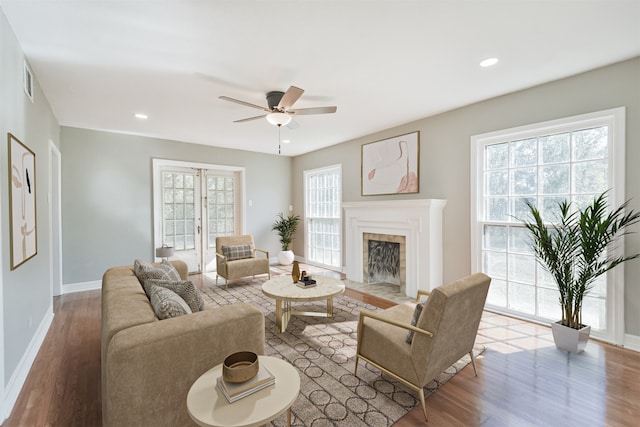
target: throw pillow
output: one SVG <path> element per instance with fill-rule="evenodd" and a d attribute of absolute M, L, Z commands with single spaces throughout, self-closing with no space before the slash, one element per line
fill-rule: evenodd
<path fill-rule="evenodd" d="M 411 322 L 411 326 L 416 326 L 417 322 L 424 307 L 424 303 L 418 303 L 415 308 Z M 411 344 L 414 335 L 414 331 L 410 330 L 407 333 L 406 339 L 405 341 L 409 344 Z"/>
<path fill-rule="evenodd" d="M 150 285 L 148 291 L 151 304 L 157 317 L 161 320 L 192 313 L 192 311 L 185 301 L 176 293 L 164 287 Z"/>
<path fill-rule="evenodd" d="M 144 285 L 144 282 L 149 279 L 164 280 L 174 280 L 178 281 L 181 280 L 180 275 L 174 266 L 167 260 L 163 260 L 160 265 L 156 266 L 146 262 L 136 259 L 134 263 L 134 272 L 140 283 Z"/>
<path fill-rule="evenodd" d="M 147 279 L 144 284 L 145 291 L 149 294 L 148 288 L 154 286 L 158 286 L 169 289 L 174 292 L 182 298 L 190 308 L 192 312 L 196 312 L 204 310 L 204 300 L 200 292 L 191 281 L 182 281 Z"/>
<path fill-rule="evenodd" d="M 227 259 L 229 261 L 254 257 L 254 245 L 248 244 L 244 244 L 242 245 L 224 245 L 221 247 L 222 253 Z"/>

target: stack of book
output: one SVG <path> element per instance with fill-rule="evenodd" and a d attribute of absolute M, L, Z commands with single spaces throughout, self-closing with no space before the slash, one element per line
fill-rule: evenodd
<path fill-rule="evenodd" d="M 227 382 L 220 376 L 217 381 L 217 386 L 229 403 L 233 403 L 258 391 L 273 385 L 275 382 L 275 377 L 264 366 L 260 365 L 258 373 L 250 380 L 240 383 L 231 383 Z"/>
<path fill-rule="evenodd" d="M 305 277 L 303 280 L 299 280 L 296 285 L 299 287 L 304 288 L 308 288 L 316 286 L 316 281 L 312 279 L 309 279 Z"/>

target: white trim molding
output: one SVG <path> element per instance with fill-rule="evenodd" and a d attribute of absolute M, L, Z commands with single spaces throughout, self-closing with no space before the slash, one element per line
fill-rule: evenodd
<path fill-rule="evenodd" d="M 72 293 L 92 290 L 101 289 L 102 282 L 99 280 L 95 280 L 97 281 L 92 281 L 82 282 L 70 284 L 63 284 L 62 289 L 62 294 L 67 294 Z"/>
<path fill-rule="evenodd" d="M 9 415 L 15 404 L 37 355 L 40 349 L 54 318 L 53 308 L 52 304 L 48 309 L 46 314 L 40 323 L 23 356 L 17 366 L 7 384 L 3 398 L 2 405 L 3 410 L 2 417 L 2 422 Z"/>
<path fill-rule="evenodd" d="M 49 166 L 50 176 L 48 190 L 49 218 L 50 266 L 50 287 L 52 296 L 56 296 L 62 293 L 62 225 L 62 199 L 61 152 L 51 139 L 49 141 Z"/>
<path fill-rule="evenodd" d="M 640 336 L 628 334 L 625 334 L 624 341 L 624 347 L 628 349 L 633 350 L 637 352 L 640 352 Z"/>

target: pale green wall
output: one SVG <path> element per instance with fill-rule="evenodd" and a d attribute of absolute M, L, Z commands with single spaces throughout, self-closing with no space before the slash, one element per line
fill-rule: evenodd
<path fill-rule="evenodd" d="M 442 198 L 448 200 L 444 212 L 443 235 L 444 239 L 443 258 L 443 279 L 449 281 L 470 273 L 470 137 L 477 134 L 622 106 L 626 106 L 626 196 L 633 199 L 633 207 L 640 210 L 640 86 L 640 57 L 627 61 L 547 84 L 499 97 L 324 149 L 295 158 L 293 164 L 293 200 L 298 213 L 303 214 L 303 194 L 302 179 L 304 170 L 335 164 L 339 158 L 343 165 L 343 202 L 378 199 L 393 200 L 411 198 Z M 420 131 L 420 193 L 416 195 L 364 197 L 360 195 L 360 148 L 362 144 L 409 132 Z M 625 264 L 625 304 L 626 332 L 640 337 L 640 259 Z M 640 234 L 628 236 L 625 243 L 627 253 L 640 253 Z M 304 247 L 303 236 L 299 232 L 293 251 L 301 254 Z"/>
<path fill-rule="evenodd" d="M 0 227 L 2 260 L 0 289 L 2 306 L 4 345 L 4 380 L 6 385 L 14 374 L 38 327 L 52 307 L 52 296 L 50 288 L 50 241 L 49 212 L 47 198 L 49 179 L 49 140 L 58 146 L 59 128 L 56 120 L 38 85 L 36 75 L 34 81 L 34 104 L 27 98 L 23 90 L 23 73 L 24 55 L 3 13 L 0 11 L 0 215 L 1 223 Z M 36 154 L 36 173 L 37 255 L 14 270 L 10 271 L 8 176 L 8 151 L 7 136 L 9 132 L 13 134 Z"/>
<path fill-rule="evenodd" d="M 152 158 L 245 167 L 246 171 L 246 201 L 252 200 L 252 207 L 246 207 L 246 232 L 254 235 L 257 247 L 269 250 L 271 256 L 275 257 L 280 248 L 275 232 L 271 232 L 271 225 L 280 211 L 286 212 L 290 203 L 291 161 L 289 157 L 213 147 L 160 139 L 65 127 L 61 127 L 62 159 L 63 281 L 65 285 L 99 280 L 106 269 L 113 266 L 132 264 L 136 258 L 151 260 L 153 256 L 153 229 Z"/>

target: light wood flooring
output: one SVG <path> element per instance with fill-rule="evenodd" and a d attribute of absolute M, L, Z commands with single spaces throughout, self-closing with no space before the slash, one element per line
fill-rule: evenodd
<path fill-rule="evenodd" d="M 425 423 L 419 407 L 414 409 L 396 423 L 395 427 L 423 426 L 637 426 L 640 419 L 640 353 L 591 340 L 585 352 L 579 355 L 571 355 L 555 349 L 548 327 L 485 312 L 476 341 L 488 347 L 478 360 L 478 377 L 473 376 L 473 368 L 469 365 L 426 400 L 429 422 Z M 3 427 L 26 426 L 101 426 L 100 371 L 100 291 L 88 291 L 60 296 L 54 299 L 55 318 L 10 417 L 3 423 Z M 347 295 L 382 308 L 388 307 L 394 303 L 359 291 L 347 290 Z M 200 286 L 210 279 L 200 276 Z"/>

